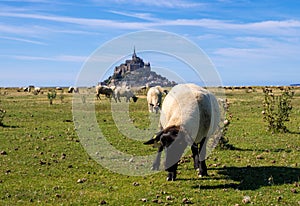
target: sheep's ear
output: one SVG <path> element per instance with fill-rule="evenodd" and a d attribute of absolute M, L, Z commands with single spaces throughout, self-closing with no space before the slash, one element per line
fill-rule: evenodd
<path fill-rule="evenodd" d="M 146 145 L 154 144 L 156 141 L 156 143 L 160 141 L 162 133 L 163 133 L 163 130 L 157 133 L 157 134 L 152 137 L 154 138 L 152 138 L 146 142 L 143 143 Z"/>
<path fill-rule="evenodd" d="M 156 139 L 151 138 L 153 139 L 148 140 L 148 141 L 143 143 L 143 144 L 148 145 L 154 144 L 155 140 Z"/>

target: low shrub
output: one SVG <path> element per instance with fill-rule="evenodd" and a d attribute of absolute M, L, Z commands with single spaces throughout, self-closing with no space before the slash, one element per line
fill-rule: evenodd
<path fill-rule="evenodd" d="M 283 132 L 287 132 L 288 130 L 284 123 L 290 120 L 289 116 L 292 109 L 291 101 L 294 95 L 294 91 L 289 87 L 280 88 L 281 92 L 273 92 L 272 88 L 265 87 L 263 90 L 264 95 L 263 106 L 264 110 L 262 112 L 264 120 L 268 123 L 268 130 L 274 133 Z"/>

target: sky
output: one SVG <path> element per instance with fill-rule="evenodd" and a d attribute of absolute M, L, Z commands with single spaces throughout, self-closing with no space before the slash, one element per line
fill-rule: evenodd
<path fill-rule="evenodd" d="M 42 86 L 65 86 L 74 85 L 80 72 L 91 55 L 104 45 L 121 36 L 136 32 L 151 30 L 167 32 L 181 36 L 199 47 L 212 62 L 224 86 L 231 85 L 286 85 L 300 83 L 300 0 L 284 0 L 280 1 L 270 0 L 176 0 L 171 1 L 153 0 L 133 0 L 129 1 L 121 0 L 26 0 L 22 1 L 14 0 L 0 0 L 0 87 L 20 87 L 29 85 Z M 137 55 L 157 68 L 169 68 L 175 73 L 180 70 L 184 70 L 183 63 L 175 60 L 156 53 L 152 56 L 148 53 L 139 52 L 139 45 L 133 45 L 126 54 L 130 57 L 135 46 Z M 184 77 L 184 81 L 194 81 L 194 75 Z M 114 62 L 118 63 L 119 59 Z"/>

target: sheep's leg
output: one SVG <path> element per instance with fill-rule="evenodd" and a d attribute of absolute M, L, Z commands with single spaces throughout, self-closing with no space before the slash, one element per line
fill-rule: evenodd
<path fill-rule="evenodd" d="M 97 93 L 96 96 L 97 100 L 101 100 L 100 96 L 101 95 Z"/>
<path fill-rule="evenodd" d="M 205 143 L 206 137 L 202 139 L 200 143 L 199 153 L 200 155 L 200 159 L 199 174 L 198 173 L 199 177 L 205 176 L 208 176 L 206 162 L 205 163 L 206 151 L 206 141 Z"/>
<path fill-rule="evenodd" d="M 199 157 L 199 153 L 198 144 L 194 143 L 193 144 L 191 147 L 193 157 L 194 163 L 194 169 L 199 169 L 200 165 L 199 163 L 200 163 Z"/>
<path fill-rule="evenodd" d="M 155 105 L 152 104 L 150 104 L 148 105 L 149 111 L 150 112 L 152 113 L 153 111 L 153 106 Z"/>
<path fill-rule="evenodd" d="M 161 158 L 161 154 L 163 150 L 163 147 L 159 147 L 156 157 L 152 165 L 152 168 L 150 169 L 155 170 L 159 170 L 160 162 Z"/>
<path fill-rule="evenodd" d="M 184 139 L 180 138 L 176 138 L 176 139 L 166 150 L 166 156 L 165 167 L 167 172 L 168 170 L 168 175 L 167 180 L 170 181 L 174 181 L 176 178 L 176 173 L 178 165 L 178 163 L 184 151 L 187 146 L 187 144 Z"/>
<path fill-rule="evenodd" d="M 177 171 L 178 163 L 177 163 L 173 165 L 167 169 L 168 172 L 167 181 L 175 181 L 176 179 Z"/>

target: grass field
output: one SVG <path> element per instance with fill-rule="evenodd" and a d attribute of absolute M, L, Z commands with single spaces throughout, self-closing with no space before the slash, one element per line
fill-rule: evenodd
<path fill-rule="evenodd" d="M 292 102 L 293 106 L 291 121 L 287 122 L 288 133 L 272 134 L 266 130 L 266 125 L 261 115 L 263 97 L 262 88 L 256 88 L 254 92 L 248 93 L 243 89 L 237 90 L 226 90 L 226 96 L 230 104 L 229 112 L 232 118 L 227 134 L 230 143 L 235 147 L 231 150 L 215 149 L 207 160 L 209 177 L 197 178 L 189 152 L 182 158 L 186 161 L 179 165 L 178 181 L 167 182 L 165 172 L 144 176 L 136 176 L 124 175 L 112 172 L 96 162 L 87 154 L 78 137 L 74 125 L 72 111 L 72 94 L 63 93 L 62 102 L 58 95 L 50 107 L 46 92 L 37 96 L 30 93 L 18 92 L 13 88 L 0 88 L 0 108 L 6 110 L 6 115 L 0 128 L 0 205 L 99 205 L 104 204 L 113 205 L 244 205 L 248 199 L 248 204 L 263 205 L 300 205 L 300 89 L 295 89 L 296 93 Z M 97 115 L 97 120 L 103 132 L 113 146 L 123 151 L 136 155 L 155 153 L 155 149 L 145 145 L 141 142 L 128 139 L 122 136 L 114 125 L 108 99 L 103 98 L 95 104 Z M 147 128 L 149 122 L 146 99 L 141 97 L 136 104 L 130 103 L 130 115 L 136 127 L 141 128 Z"/>

